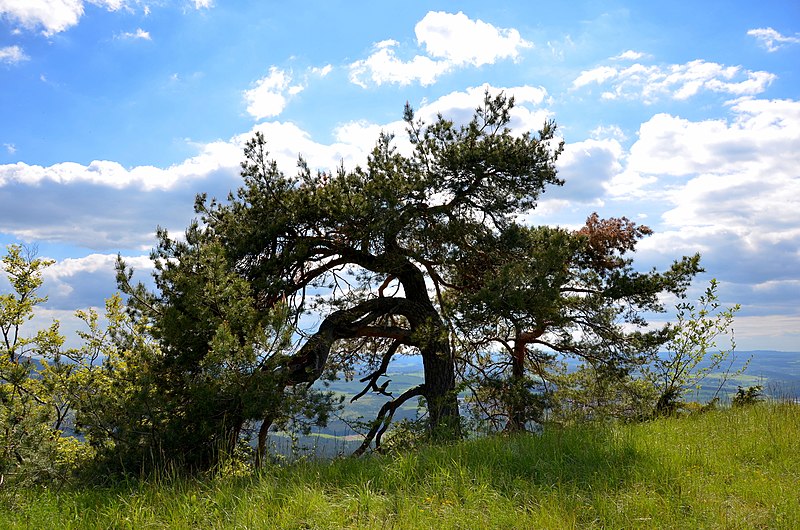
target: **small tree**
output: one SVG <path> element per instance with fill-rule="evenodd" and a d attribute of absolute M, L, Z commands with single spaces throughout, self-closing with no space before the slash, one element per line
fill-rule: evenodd
<path fill-rule="evenodd" d="M 55 321 L 50 327 L 27 335 L 25 325 L 33 318 L 35 308 L 48 300 L 39 294 L 43 270 L 52 264 L 51 260 L 37 258 L 35 250 L 11 244 L 2 260 L 2 269 L 11 287 L 11 291 L 0 295 L 0 474 L 18 475 L 27 480 L 40 480 L 55 472 L 60 432 L 69 407 L 54 393 L 50 384 L 52 372 L 45 359 L 57 357 L 64 340 L 59 331 L 59 324 Z"/>
<path fill-rule="evenodd" d="M 555 381 L 556 390 L 549 419 L 555 423 L 565 424 L 588 421 L 638 421 L 648 418 L 652 415 L 652 406 L 656 394 L 653 385 L 645 379 L 639 377 L 637 373 L 623 373 L 607 370 L 605 365 L 585 362 L 576 369 L 562 374 Z"/>
<path fill-rule="evenodd" d="M 686 302 L 680 303 L 677 307 L 677 323 L 671 328 L 671 338 L 667 344 L 667 355 L 657 356 L 646 374 L 658 390 L 658 397 L 655 408 L 657 414 L 669 414 L 675 412 L 681 405 L 686 394 L 700 389 L 706 378 L 719 371 L 723 373 L 711 400 L 717 398 L 722 388 L 730 377 L 743 373 L 748 364 L 749 360 L 739 369 L 731 372 L 735 358 L 735 344 L 732 325 L 735 313 L 741 308 L 738 304 L 726 309 L 721 308 L 717 297 L 718 282 L 713 278 L 704 294 L 700 296 L 696 305 Z M 717 349 L 719 339 L 730 337 L 728 346 Z"/>
<path fill-rule="evenodd" d="M 751 406 L 763 400 L 764 396 L 762 391 L 763 387 L 760 385 L 746 387 L 746 389 L 741 386 L 737 386 L 737 390 L 732 399 L 732 406 L 737 407 Z"/>
<path fill-rule="evenodd" d="M 91 429 L 94 440 L 106 433 L 111 455 L 130 464 L 174 462 L 190 470 L 208 469 L 234 452 L 241 439 L 249 441 L 256 422 L 259 422 L 257 464 L 266 454 L 267 429 L 274 423 L 282 424 L 287 414 L 301 414 L 323 425 L 336 403 L 332 395 L 307 388 L 287 393 L 283 383 L 292 330 L 283 303 L 274 304 L 267 310 L 261 310 L 249 282 L 231 268 L 224 248 L 195 225 L 190 226 L 184 242 L 171 240 L 164 231 L 159 231 L 159 245 L 153 254 L 157 292 L 148 292 L 141 284 L 131 285 L 131 271 L 120 261 L 118 278 L 121 289 L 129 295 L 127 325 L 118 329 L 110 346 L 114 355 L 108 365 L 111 379 L 130 393 L 120 396 L 113 383 L 100 402 L 109 404 L 80 414 L 80 429 Z M 113 409 L 114 415 L 101 414 Z"/>
<path fill-rule="evenodd" d="M 491 401 L 502 405 L 506 430 L 524 430 L 528 421 L 540 421 L 545 409 L 551 407 L 553 389 L 560 388 L 559 397 L 575 401 L 577 394 L 569 396 L 565 391 L 572 385 L 584 392 L 597 391 L 597 396 L 586 396 L 587 402 L 594 400 L 605 412 L 618 403 L 620 415 L 637 414 L 615 394 L 626 389 L 633 391 L 635 386 L 621 386 L 669 336 L 665 328 L 647 329 L 646 313 L 664 311 L 659 296 L 665 293 L 682 294 L 699 268 L 699 255 L 681 258 L 663 272 L 654 270 L 644 273 L 634 270 L 631 256 L 638 240 L 650 234 L 650 229 L 623 218 L 601 219 L 593 213 L 581 229 L 574 231 L 557 228 L 510 225 L 497 235 L 489 234 L 476 246 L 484 252 L 465 255 L 454 267 L 446 306 L 454 324 L 465 370 L 479 388 L 474 401 L 488 418 L 497 416 L 498 407 L 487 408 Z M 565 377 L 558 368 L 558 358 L 573 358 L 585 364 L 586 371 L 580 376 Z"/>

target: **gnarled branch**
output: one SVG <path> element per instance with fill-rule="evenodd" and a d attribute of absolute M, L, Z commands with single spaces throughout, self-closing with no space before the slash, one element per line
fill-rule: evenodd
<path fill-rule="evenodd" d="M 371 389 L 381 394 L 386 395 L 391 397 L 391 393 L 385 391 L 388 382 L 380 387 L 377 386 L 378 379 L 385 374 L 391 359 L 397 351 L 402 343 L 400 340 L 395 340 L 383 355 L 381 364 L 377 370 L 366 376 L 360 379 L 360 382 L 368 382 L 367 386 L 365 386 L 363 390 L 353 397 L 350 401 L 352 403 L 367 393 Z"/>
<path fill-rule="evenodd" d="M 359 456 L 365 453 L 374 439 L 376 443 L 376 449 L 380 448 L 381 437 L 385 433 L 389 426 L 396 410 L 411 398 L 424 395 L 425 389 L 425 385 L 421 384 L 406 391 L 397 398 L 386 402 L 381 408 L 376 419 L 361 445 L 353 452 L 353 456 Z"/>

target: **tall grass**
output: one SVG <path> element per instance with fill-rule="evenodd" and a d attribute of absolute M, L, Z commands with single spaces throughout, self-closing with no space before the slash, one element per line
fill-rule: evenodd
<path fill-rule="evenodd" d="M 800 528 L 800 406 L 771 404 L 660 420 L 637 425 L 585 426 L 530 435 L 481 439 L 450 446 L 432 447 L 400 455 L 295 464 L 267 469 L 256 475 L 202 480 L 172 476 L 100 489 L 70 489 L 0 493 L 0 528 L 242 528 L 559 528 Z"/>

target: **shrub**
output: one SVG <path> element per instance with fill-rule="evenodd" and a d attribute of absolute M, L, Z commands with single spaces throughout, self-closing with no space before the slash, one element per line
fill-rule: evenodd
<path fill-rule="evenodd" d="M 740 386 L 737 387 L 737 391 L 732 400 L 732 405 L 735 407 L 749 406 L 763 400 L 764 395 L 763 394 L 761 385 L 757 385 L 753 386 L 750 386 L 746 389 Z"/>

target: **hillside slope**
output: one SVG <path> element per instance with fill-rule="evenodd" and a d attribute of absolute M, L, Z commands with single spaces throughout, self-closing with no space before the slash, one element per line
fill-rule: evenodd
<path fill-rule="evenodd" d="M 473 440 L 452 446 L 426 448 L 401 455 L 339 460 L 270 468 L 257 475 L 197 480 L 165 479 L 104 489 L 66 487 L 59 491 L 0 492 L 0 528 L 537 528 L 800 528 L 800 405 L 769 405 L 721 410 L 688 417 L 665 419 L 637 425 L 593 426 L 548 431 L 542 436 L 524 435 Z"/>

